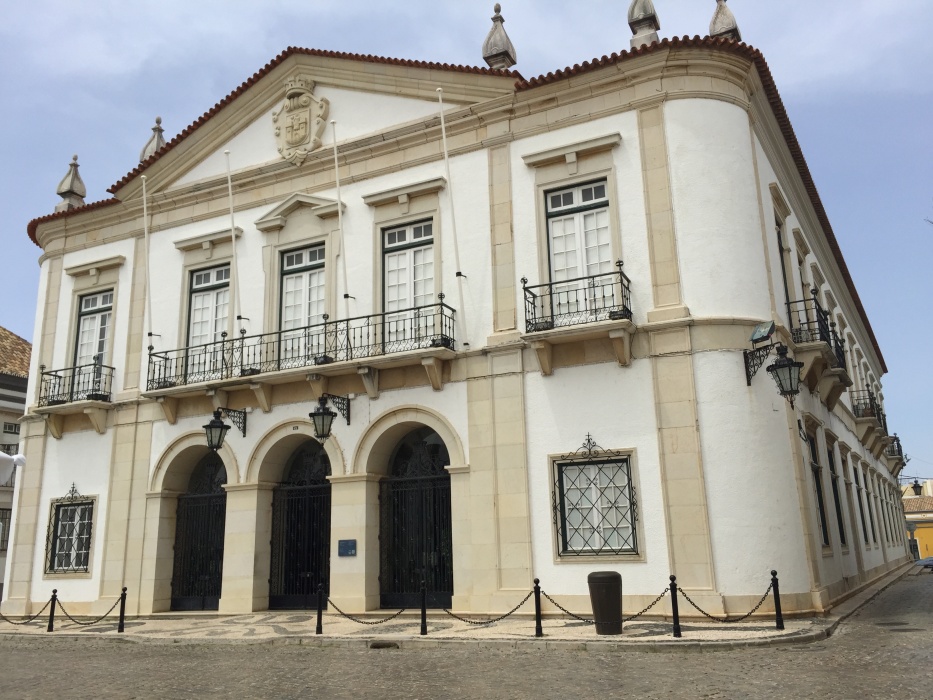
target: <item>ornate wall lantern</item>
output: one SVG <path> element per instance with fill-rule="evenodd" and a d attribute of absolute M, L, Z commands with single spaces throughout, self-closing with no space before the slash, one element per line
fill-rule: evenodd
<path fill-rule="evenodd" d="M 918 479 L 915 479 L 911 487 L 913 491 L 915 496 L 921 496 L 923 487 L 920 483 Z"/>
<path fill-rule="evenodd" d="M 212 420 L 208 424 L 203 426 L 206 436 L 209 449 L 215 452 L 219 450 L 223 446 L 225 437 L 231 426 L 224 423 L 222 419 L 222 415 L 226 414 L 233 422 L 245 438 L 246 432 L 247 415 L 245 411 L 237 410 L 221 407 L 214 411 Z"/>
<path fill-rule="evenodd" d="M 330 437 L 332 424 L 337 414 L 328 408 L 327 404 L 330 400 L 350 426 L 350 403 L 349 396 L 339 396 L 326 393 L 322 393 L 319 399 L 318 406 L 309 415 L 313 425 L 315 437 L 322 443 Z"/>
<path fill-rule="evenodd" d="M 793 408 L 795 398 L 799 393 L 800 371 L 804 364 L 787 357 L 788 349 L 784 344 L 777 344 L 777 351 L 779 356 L 777 360 L 766 368 L 774 380 L 781 396 L 788 400 Z"/>

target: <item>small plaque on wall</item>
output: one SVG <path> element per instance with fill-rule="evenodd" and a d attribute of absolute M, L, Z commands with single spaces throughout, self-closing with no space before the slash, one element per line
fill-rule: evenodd
<path fill-rule="evenodd" d="M 350 540 L 338 540 L 338 557 L 347 557 L 356 556 L 357 552 L 357 541 L 354 539 Z"/>

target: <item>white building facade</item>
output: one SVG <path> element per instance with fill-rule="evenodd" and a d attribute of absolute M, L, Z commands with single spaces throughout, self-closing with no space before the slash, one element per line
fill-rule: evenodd
<path fill-rule="evenodd" d="M 887 369 L 762 55 L 734 39 L 708 38 L 658 42 L 528 81 L 505 67 L 478 69 L 296 49 L 287 50 L 110 189 L 114 199 L 66 209 L 33 221 L 28 232 L 42 249 L 36 340 L 22 441 L 29 466 L 17 490 L 3 614 L 36 612 L 56 587 L 72 613 L 106 611 L 126 585 L 132 614 L 191 608 L 232 612 L 308 607 L 319 584 L 343 611 L 414 608 L 424 579 L 431 606 L 478 614 L 509 610 L 539 578 L 550 596 L 573 611 L 588 612 L 587 573 L 609 569 L 622 573 L 625 611 L 638 611 L 667 585 L 669 574 L 710 613 L 747 612 L 779 570 L 785 613 L 819 613 L 908 560 L 896 476 L 904 463 L 887 434 L 881 378 Z M 792 406 L 763 370 L 745 381 L 752 330 L 767 321 L 801 367 L 801 391 Z M 203 427 L 217 407 L 246 412 L 245 432 L 233 427 L 217 454 L 207 449 Z M 342 409 L 324 445 L 315 440 L 309 415 L 321 399 Z M 435 89 L 442 88 L 449 169 Z M 228 196 L 227 151 L 231 170 L 233 234 Z"/>

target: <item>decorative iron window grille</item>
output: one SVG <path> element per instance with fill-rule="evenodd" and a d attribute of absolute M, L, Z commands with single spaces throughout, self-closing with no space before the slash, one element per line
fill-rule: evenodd
<path fill-rule="evenodd" d="M 50 517 L 47 544 L 47 573 L 80 573 L 89 571 L 90 550 L 94 501 L 80 494 L 73 483 L 71 488 L 66 496 L 53 502 Z"/>
<path fill-rule="evenodd" d="M 11 524 L 12 509 L 0 509 L 0 551 L 7 551 L 9 539 L 9 532 Z"/>
<path fill-rule="evenodd" d="M 636 492 L 632 482 L 630 456 L 621 453 L 602 449 L 588 433 L 586 440 L 578 450 L 561 457 L 555 462 L 555 480 L 553 494 L 553 517 L 558 537 L 559 555 L 564 556 L 638 554 Z"/>

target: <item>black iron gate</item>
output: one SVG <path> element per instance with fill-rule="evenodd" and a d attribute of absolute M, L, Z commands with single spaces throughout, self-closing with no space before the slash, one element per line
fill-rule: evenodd
<path fill-rule="evenodd" d="M 171 610 L 218 610 L 221 592 L 225 522 L 226 494 L 222 487 L 226 482 L 226 472 L 222 460 L 214 451 L 202 459 L 194 469 L 186 494 L 179 497 L 177 507 Z"/>
<path fill-rule="evenodd" d="M 330 521 L 331 487 L 326 478 L 330 471 L 329 461 L 320 444 L 310 440 L 295 452 L 286 468 L 286 477 L 273 493 L 271 559 L 269 607 L 275 609 L 315 608 L 318 585 L 322 584 L 325 595 L 329 595 Z"/>
<path fill-rule="evenodd" d="M 397 447 L 391 463 L 390 476 L 380 481 L 380 603 L 383 608 L 420 607 L 421 581 L 425 582 L 428 608 L 450 608 L 452 600 L 453 584 L 450 479 L 444 466 L 450 463 L 446 448 L 436 433 L 425 427 L 412 432 Z"/>

